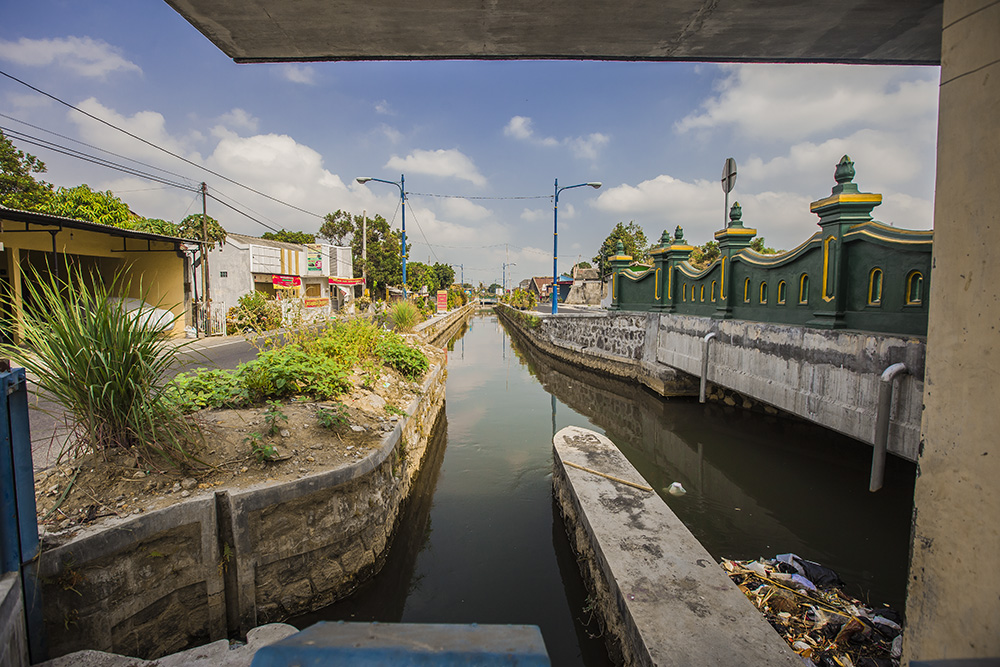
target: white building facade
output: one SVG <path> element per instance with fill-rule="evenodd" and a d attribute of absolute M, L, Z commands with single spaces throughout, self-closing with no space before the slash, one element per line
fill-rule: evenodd
<path fill-rule="evenodd" d="M 286 316 L 301 315 L 305 321 L 327 316 L 351 305 L 354 299 L 352 248 L 321 243 L 304 245 L 274 241 L 230 233 L 221 247 L 216 245 L 208 252 L 209 274 L 209 294 L 214 320 L 224 317 L 243 295 L 256 291 L 281 301 Z M 192 277 L 193 292 L 200 298 L 203 293 L 201 262 L 196 259 Z"/>

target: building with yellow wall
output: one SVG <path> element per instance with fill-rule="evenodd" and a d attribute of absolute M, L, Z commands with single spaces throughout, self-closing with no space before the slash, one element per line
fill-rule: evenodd
<path fill-rule="evenodd" d="M 130 290 L 121 297 L 143 298 L 150 305 L 170 311 L 179 316 L 173 326 L 172 335 L 182 336 L 186 325 L 188 296 L 185 283 L 187 251 L 198 247 L 195 241 L 124 229 L 102 224 L 0 207 L 0 340 L 19 342 L 23 309 L 24 282 L 33 275 L 33 269 L 43 276 L 48 275 L 51 266 L 64 273 L 67 265 L 83 270 L 84 275 L 98 275 L 108 285 L 119 271 Z"/>

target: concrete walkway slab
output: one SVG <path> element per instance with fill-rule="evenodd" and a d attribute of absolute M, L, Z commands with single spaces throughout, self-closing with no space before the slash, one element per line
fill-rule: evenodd
<path fill-rule="evenodd" d="M 39 664 L 34 667 L 249 667 L 259 649 L 284 639 L 298 632 L 293 626 L 281 623 L 262 625 L 249 631 L 246 644 L 231 646 L 228 640 L 221 640 L 173 654 L 154 660 L 146 660 L 99 651 L 87 650 L 70 653 Z"/>
<path fill-rule="evenodd" d="M 740 665 L 801 667 L 803 663 L 732 582 L 718 564 L 608 438 L 590 430 L 570 426 L 554 435 L 554 490 L 580 556 L 585 578 L 595 580 L 597 607 L 605 617 L 606 630 L 617 636 L 627 664 L 701 666 Z"/>

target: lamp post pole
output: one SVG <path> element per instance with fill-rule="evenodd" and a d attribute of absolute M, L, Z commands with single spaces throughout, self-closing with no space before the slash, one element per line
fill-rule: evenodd
<path fill-rule="evenodd" d="M 355 180 L 361 184 L 373 181 L 390 184 L 395 186 L 400 190 L 401 206 L 401 227 L 402 231 L 401 248 L 402 276 L 404 301 L 407 297 L 406 285 L 407 281 L 406 274 L 406 241 L 405 218 L 405 179 L 402 173 L 399 182 L 369 177 L 359 177 Z"/>
<path fill-rule="evenodd" d="M 592 187 L 597 189 L 602 186 L 602 182 L 590 182 L 567 186 L 560 188 L 558 185 L 558 179 L 555 179 L 554 188 L 554 230 L 553 253 L 553 277 L 551 293 L 552 303 L 552 314 L 557 314 L 558 310 L 558 287 L 557 283 L 558 279 L 557 256 L 558 228 L 558 201 L 560 192 L 564 190 L 586 186 Z"/>

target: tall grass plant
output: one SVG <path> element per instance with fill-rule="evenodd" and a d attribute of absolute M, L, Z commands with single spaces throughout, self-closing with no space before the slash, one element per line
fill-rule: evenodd
<path fill-rule="evenodd" d="M 179 467 L 189 463 L 188 444 L 201 436 L 196 424 L 184 415 L 165 390 L 169 367 L 176 361 L 180 348 L 165 337 L 163 325 L 175 322 L 152 321 L 152 311 L 128 311 L 124 300 L 115 297 L 131 293 L 131 285 L 120 272 L 106 285 L 99 274 L 64 265 L 65 280 L 54 273 L 43 274 L 33 268 L 24 272 L 23 346 L 3 345 L 2 350 L 34 377 L 42 391 L 62 407 L 73 423 L 73 436 L 60 456 L 74 456 L 88 450 L 107 453 L 116 448 L 134 448 L 139 456 L 166 461 Z M 149 293 L 139 289 L 143 302 Z"/>

